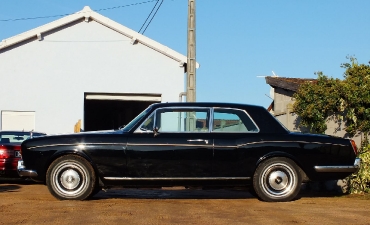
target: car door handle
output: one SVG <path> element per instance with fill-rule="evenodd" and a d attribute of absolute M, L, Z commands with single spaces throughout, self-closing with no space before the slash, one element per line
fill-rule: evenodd
<path fill-rule="evenodd" d="M 207 145 L 209 141 L 208 140 L 200 139 L 190 139 L 186 141 L 191 142 L 205 142 Z"/>

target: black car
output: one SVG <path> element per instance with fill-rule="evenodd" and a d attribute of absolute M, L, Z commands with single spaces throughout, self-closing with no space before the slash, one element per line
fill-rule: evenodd
<path fill-rule="evenodd" d="M 23 161 L 18 162 L 18 171 L 21 176 L 28 176 L 46 183 L 51 194 L 60 200 L 69 199 L 81 200 L 91 197 L 103 187 L 119 186 L 124 187 L 163 187 L 167 186 L 210 187 L 250 187 L 262 201 L 289 201 L 295 198 L 300 189 L 301 183 L 310 180 L 342 179 L 357 171 L 360 165 L 360 159 L 356 158 L 357 152 L 355 144 L 352 140 L 323 135 L 295 133 L 289 132 L 264 107 L 240 104 L 218 103 L 158 103 L 150 106 L 120 130 L 92 132 L 54 136 L 47 136 L 23 142 L 21 148 Z"/>

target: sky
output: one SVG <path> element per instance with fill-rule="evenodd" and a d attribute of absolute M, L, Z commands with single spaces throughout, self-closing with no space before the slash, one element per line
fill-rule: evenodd
<path fill-rule="evenodd" d="M 196 59 L 200 66 L 196 73 L 196 101 L 247 103 L 268 107 L 271 102 L 270 89 L 263 76 L 272 76 L 273 72 L 280 77 L 303 78 L 316 78 L 315 72 L 320 71 L 331 77 L 343 79 L 344 69 L 339 66 L 348 61 L 347 56 L 355 56 L 359 63 L 367 64 L 370 60 L 370 0 L 278 0 L 254 0 L 197 0 L 196 5 Z M 97 12 L 135 31 L 139 31 L 155 4 L 155 1 L 145 0 L 42 0 L 0 0 L 0 41 L 61 18 L 59 15 L 69 14 L 82 10 L 85 5 L 95 10 L 106 9 Z M 187 55 L 187 24 L 188 0 L 165 0 L 145 32 L 144 35 L 184 55 Z M 37 19 L 19 19 L 36 17 L 49 17 Z"/>

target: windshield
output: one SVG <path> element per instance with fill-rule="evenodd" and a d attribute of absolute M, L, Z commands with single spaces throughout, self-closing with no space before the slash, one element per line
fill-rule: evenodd
<path fill-rule="evenodd" d="M 127 132 L 133 128 L 138 122 L 139 121 L 148 114 L 151 109 L 150 105 L 149 107 L 142 112 L 137 116 L 128 124 L 121 129 L 122 131 Z"/>

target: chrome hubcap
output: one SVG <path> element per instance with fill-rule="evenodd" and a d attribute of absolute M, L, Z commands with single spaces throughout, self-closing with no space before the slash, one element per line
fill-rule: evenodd
<path fill-rule="evenodd" d="M 60 195 L 66 197 L 66 198 L 71 197 L 76 197 L 84 193 L 90 182 L 88 178 L 88 174 L 85 168 L 79 163 L 75 161 L 66 161 L 57 165 L 54 170 L 52 176 L 53 189 Z"/>
<path fill-rule="evenodd" d="M 287 186 L 289 181 L 288 178 L 288 177 L 284 172 L 280 171 L 276 171 L 271 173 L 268 179 L 268 182 L 271 187 L 276 190 L 283 190 Z"/>
<path fill-rule="evenodd" d="M 260 179 L 260 183 L 262 184 L 262 190 L 268 195 L 274 198 L 284 197 L 288 195 L 293 191 L 294 191 L 297 185 L 297 178 L 295 173 L 293 169 L 289 165 L 282 163 L 273 163 L 264 170 Z"/>
<path fill-rule="evenodd" d="M 69 169 L 65 171 L 61 174 L 60 181 L 64 188 L 71 190 L 75 188 L 79 185 L 80 181 L 80 177 L 78 173 L 74 170 L 73 169 Z"/>

